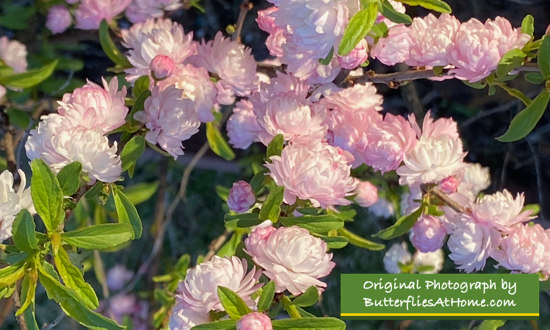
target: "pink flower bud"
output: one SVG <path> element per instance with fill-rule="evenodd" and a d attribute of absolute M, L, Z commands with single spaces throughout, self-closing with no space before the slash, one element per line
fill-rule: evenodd
<path fill-rule="evenodd" d="M 440 181 L 439 186 L 439 187 L 443 193 L 447 194 L 451 194 L 456 192 L 458 187 L 459 183 L 458 179 L 454 176 L 450 176 Z"/>
<path fill-rule="evenodd" d="M 420 251 L 426 253 L 435 251 L 441 248 L 446 235 L 445 231 L 439 220 L 435 217 L 428 215 L 422 215 L 415 224 L 412 229 L 412 236 L 411 241 L 414 247 Z"/>
<path fill-rule="evenodd" d="M 378 201 L 378 191 L 376 186 L 371 183 L 367 181 L 361 181 L 358 185 L 356 190 L 357 194 L 355 200 L 360 206 L 365 207 L 369 207 Z"/>
<path fill-rule="evenodd" d="M 270 318 L 266 315 L 262 313 L 254 312 L 243 316 L 236 324 L 236 330 L 273 330 Z"/>
<path fill-rule="evenodd" d="M 163 80 L 171 75 L 174 68 L 174 63 L 170 56 L 163 55 L 156 55 L 151 62 L 150 65 L 151 74 L 155 80 Z"/>
<path fill-rule="evenodd" d="M 61 5 L 57 5 L 50 8 L 47 17 L 46 26 L 51 32 L 55 34 L 64 32 L 67 28 L 71 25 L 72 19 L 71 15 L 69 11 L 65 6 Z"/>
<path fill-rule="evenodd" d="M 240 181 L 235 182 L 229 192 L 227 202 L 230 210 L 234 211 L 238 213 L 242 213 L 250 209 L 250 207 L 255 203 L 255 197 L 251 185 L 241 179 Z"/>

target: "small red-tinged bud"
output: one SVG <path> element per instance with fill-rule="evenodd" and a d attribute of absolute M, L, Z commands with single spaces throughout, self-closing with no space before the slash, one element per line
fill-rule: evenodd
<path fill-rule="evenodd" d="M 158 55 L 153 58 L 150 64 L 150 68 L 152 76 L 155 80 L 162 80 L 168 78 L 172 73 L 175 65 L 173 61 L 169 56 L 163 55 Z"/>

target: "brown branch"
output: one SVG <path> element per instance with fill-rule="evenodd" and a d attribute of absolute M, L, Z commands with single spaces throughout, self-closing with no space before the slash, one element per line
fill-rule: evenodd
<path fill-rule="evenodd" d="M 427 192 L 437 197 L 455 211 L 459 213 L 467 213 L 467 209 L 462 206 L 458 203 L 452 199 L 446 194 L 441 191 L 437 186 L 434 186 Z"/>
<path fill-rule="evenodd" d="M 20 280 L 16 282 L 16 286 L 14 291 L 13 294 L 13 298 L 15 303 L 16 309 L 18 309 L 22 307 L 19 291 L 21 288 L 21 280 Z M 23 314 L 19 314 L 16 318 L 19 325 L 22 330 L 27 330 L 27 327 Z"/>
<path fill-rule="evenodd" d="M 211 259 L 227 240 L 230 234 L 230 232 L 226 230 L 224 233 L 212 241 L 209 247 L 209 250 L 205 257 L 204 261 L 208 261 Z"/>
<path fill-rule="evenodd" d="M 236 41 L 240 43 L 241 41 L 241 33 L 245 18 L 248 11 L 252 9 L 253 5 L 249 0 L 243 0 L 243 1 L 240 7 L 240 10 L 236 25 L 235 26 L 235 30 L 232 36 L 232 40 Z"/>

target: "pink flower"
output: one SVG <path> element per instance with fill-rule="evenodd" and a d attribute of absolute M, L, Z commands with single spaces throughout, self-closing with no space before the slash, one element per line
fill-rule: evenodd
<path fill-rule="evenodd" d="M 128 6 L 132 0 L 82 0 L 79 5 L 75 13 L 76 22 L 76 28 L 87 30 L 91 30 L 98 29 L 101 21 L 104 19 L 109 22 L 116 16 L 124 11 Z"/>
<path fill-rule="evenodd" d="M 220 83 L 234 92 L 237 96 L 247 96 L 258 87 L 258 78 L 256 74 L 256 63 L 249 48 L 245 48 L 242 44 L 224 37 L 221 32 L 218 32 L 213 41 L 203 42 L 198 46 L 197 51 L 198 54 L 191 59 L 191 63 L 197 66 L 206 68 L 209 72 L 217 74 L 221 80 Z"/>
<path fill-rule="evenodd" d="M 64 32 L 72 23 L 72 19 L 71 15 L 69 11 L 65 6 L 61 5 L 57 5 L 50 8 L 47 16 L 46 26 L 51 32 L 55 34 Z"/>
<path fill-rule="evenodd" d="M 181 64 L 189 57 L 196 52 L 196 44 L 193 40 L 193 33 L 185 34 L 181 25 L 168 19 L 149 19 L 142 23 L 135 24 L 128 30 L 122 30 L 122 45 L 129 49 L 127 57 L 133 68 L 126 69 L 127 79 L 131 83 L 141 76 L 150 74 L 150 65 L 152 60 L 158 55 L 163 55 L 169 57 L 176 64 Z"/>
<path fill-rule="evenodd" d="M 402 162 L 405 156 L 417 143 L 416 133 L 411 124 L 401 116 L 395 116 L 387 113 L 383 120 L 378 120 L 369 127 L 366 133 L 367 143 L 364 150 L 360 155 L 364 162 L 383 173 L 397 169 Z"/>
<path fill-rule="evenodd" d="M 10 41 L 7 37 L 1 35 L 0 40 L 0 59 L 8 66 L 12 68 L 14 73 L 20 73 L 26 71 L 27 67 L 27 62 L 26 58 L 27 54 L 26 46 L 18 41 L 14 40 Z"/>
<path fill-rule="evenodd" d="M 195 107 L 199 121 L 204 122 L 209 122 L 214 120 L 214 116 L 212 112 L 216 98 L 217 91 L 215 86 L 211 81 L 206 69 L 195 67 L 189 64 L 182 65 L 180 64 L 175 66 L 171 76 L 166 79 L 161 81 L 158 85 L 163 89 L 164 89 L 172 85 L 181 90 L 183 97 L 190 99 L 195 103 Z"/>
<path fill-rule="evenodd" d="M 117 264 L 108 271 L 107 276 L 107 283 L 108 287 L 112 290 L 117 291 L 121 290 L 128 281 L 132 279 L 134 274 L 132 271 L 128 270 L 121 264 Z"/>
<path fill-rule="evenodd" d="M 275 18 L 273 14 L 278 11 L 278 7 L 270 7 L 266 9 L 258 11 L 258 16 L 256 20 L 260 29 L 270 34 L 269 35 L 266 41 L 266 45 L 271 55 L 278 57 L 282 57 L 284 53 L 283 46 L 286 42 L 286 38 L 284 34 L 284 30 L 278 27 L 275 23 Z"/>
<path fill-rule="evenodd" d="M 350 155 L 338 148 L 322 143 L 305 146 L 291 144 L 284 148 L 280 156 L 271 156 L 271 163 L 264 164 L 270 171 L 269 175 L 273 178 L 276 184 L 285 188 L 284 201 L 288 204 L 294 204 L 296 198 L 309 199 L 315 207 L 329 208 L 335 205 L 347 205 L 351 202 L 344 197 L 353 194 L 357 184 L 356 180 L 350 176 L 351 167 L 349 164 L 351 160 Z"/>
<path fill-rule="evenodd" d="M 406 62 L 410 57 L 410 48 L 414 41 L 412 37 L 410 29 L 404 25 L 400 24 L 389 29 L 387 37 L 379 39 L 378 41 L 371 50 L 371 56 L 377 59 L 385 65 L 392 66 L 398 63 Z"/>
<path fill-rule="evenodd" d="M 534 273 L 541 272 L 547 278 L 550 274 L 550 230 L 545 230 L 538 223 L 532 226 L 524 224 L 517 224 L 511 228 L 510 234 L 501 240 L 500 249 L 495 249 L 491 256 L 500 263 L 499 265 L 515 272 L 530 273 Z"/>
<path fill-rule="evenodd" d="M 255 203 L 255 198 L 254 193 L 251 186 L 246 181 L 240 180 L 241 181 L 234 182 L 231 189 L 230 189 L 227 201 L 230 210 L 239 213 L 243 213 L 249 210 L 251 206 Z"/>
<path fill-rule="evenodd" d="M 513 29 L 508 21 L 502 18 L 498 18 L 494 21 L 488 20 L 483 24 L 476 19 L 470 19 L 468 22 L 461 24 L 456 34 L 453 45 L 448 51 L 448 55 L 449 63 L 457 68 L 450 71 L 456 78 L 472 82 L 476 82 L 488 76 L 497 66 L 503 55 L 508 51 L 514 48 L 519 48 L 523 47 L 530 37 L 516 29 Z"/>
<path fill-rule="evenodd" d="M 333 255 L 326 252 L 326 243 L 319 238 L 313 236 L 305 229 L 297 227 L 281 227 L 276 230 L 267 230 L 260 225 L 259 229 L 254 229 L 249 237 L 245 239 L 245 251 L 251 256 L 255 263 L 264 269 L 264 274 L 276 283 L 276 292 L 282 292 L 287 290 L 294 295 L 298 295 L 304 292 L 311 286 L 316 286 L 322 291 L 326 284 L 318 279 L 329 275 L 336 264 L 331 261 Z M 261 237 L 255 237 L 258 233 Z"/>
<path fill-rule="evenodd" d="M 258 124 L 256 116 L 253 111 L 253 107 L 249 100 L 242 100 L 238 102 L 233 110 L 233 114 L 229 118 L 226 127 L 228 138 L 229 136 L 229 141 L 235 148 L 246 149 L 254 142 L 259 142 L 259 133 L 263 130 Z"/>
<path fill-rule="evenodd" d="M 244 315 L 237 323 L 235 328 L 238 330 L 271 330 L 273 329 L 270 318 L 266 314 L 255 312 Z"/>
<path fill-rule="evenodd" d="M 217 290 L 220 285 L 228 288 L 236 293 L 246 302 L 248 306 L 252 307 L 256 304 L 251 296 L 254 292 L 260 288 L 262 284 L 258 283 L 260 277 L 262 272 L 253 267 L 251 271 L 247 273 L 247 263 L 245 259 L 241 260 L 234 256 L 230 258 L 222 258 L 215 255 L 211 260 L 200 264 L 195 267 L 188 270 L 184 281 L 180 282 L 176 296 L 176 301 L 185 304 L 198 311 L 209 311 L 213 310 L 220 311 L 225 311 L 218 297 Z"/>
<path fill-rule="evenodd" d="M 172 73 L 174 69 L 174 63 L 172 59 L 168 56 L 164 55 L 158 55 L 153 58 L 150 64 L 150 68 L 152 77 L 156 80 L 162 80 L 168 78 Z"/>
<path fill-rule="evenodd" d="M 515 199 L 509 191 L 505 190 L 501 192 L 497 192 L 491 195 L 486 195 L 471 205 L 472 212 L 477 219 L 495 227 L 503 232 L 507 232 L 513 225 L 530 220 L 531 211 L 523 211 L 524 201 L 524 194 L 517 194 Z"/>
<path fill-rule="evenodd" d="M 82 127 L 88 129 L 95 129 L 107 133 L 123 125 L 127 114 L 129 110 L 125 105 L 126 87 L 118 91 L 118 80 L 115 76 L 108 84 L 102 77 L 103 88 L 96 84 L 89 81 L 83 86 L 74 90 L 73 93 L 68 93 L 63 96 L 62 101 L 58 101 L 59 106 L 58 111 L 62 116 L 65 116 L 72 127 Z"/>
<path fill-rule="evenodd" d="M 423 121 L 422 131 L 421 135 L 418 128 L 415 128 L 418 130 L 417 134 L 419 137 L 430 138 L 437 138 L 444 135 L 448 136 L 454 139 L 460 140 L 456 121 L 451 118 L 440 118 L 434 121 L 433 117 L 431 115 L 431 111 L 428 111 Z M 412 115 L 409 121 L 414 125 L 416 125 L 414 119 Z"/>
<path fill-rule="evenodd" d="M 411 231 L 412 237 L 411 242 L 415 248 L 424 253 L 436 251 L 442 247 L 446 234 L 444 229 L 440 222 L 436 217 L 428 215 L 422 215 L 416 222 Z"/>
<path fill-rule="evenodd" d="M 401 242 L 401 244 L 397 243 L 393 244 L 386 252 L 383 259 L 384 269 L 389 273 L 397 274 L 401 273 L 401 269 L 399 264 L 406 264 L 410 262 L 412 258 L 411 254 L 408 250 L 406 242 Z"/>
<path fill-rule="evenodd" d="M 476 196 L 480 192 L 486 189 L 490 186 L 491 182 L 489 168 L 483 167 L 479 164 L 467 163 L 463 170 L 459 173 L 460 179 L 460 183 L 458 187 L 458 190 L 463 193 L 468 192 Z"/>
<path fill-rule="evenodd" d="M 383 100 L 382 95 L 378 94 L 375 86 L 371 83 L 366 83 L 364 84 L 357 84 L 352 87 L 340 90 L 341 91 L 326 96 L 327 104 L 335 108 L 356 111 L 382 111 L 382 104 Z"/>
<path fill-rule="evenodd" d="M 444 257 L 443 251 L 444 250 L 440 249 L 433 252 L 424 253 L 420 251 L 416 251 L 413 257 L 413 267 L 415 272 L 422 274 L 432 274 L 439 273 L 443 267 L 444 262 L 445 258 Z M 434 268 L 430 270 L 421 271 L 419 272 L 419 268 L 428 266 L 432 266 Z"/>
<path fill-rule="evenodd" d="M 355 200 L 360 206 L 365 207 L 369 207 L 376 203 L 378 199 L 378 188 L 371 183 L 367 181 L 360 181 L 357 186 Z"/>
<path fill-rule="evenodd" d="M 208 323 L 212 321 L 210 317 L 210 311 L 196 308 L 184 302 L 176 300 L 176 303 L 172 309 L 172 311 L 169 322 L 169 330 L 189 330 L 195 326 L 202 324 Z"/>
<path fill-rule="evenodd" d="M 18 172 L 21 179 L 17 191 L 15 190 L 14 183 L 14 179 L 12 173 L 7 170 L 3 171 L 0 175 L 0 243 L 12 236 L 12 228 L 16 215 L 23 209 L 27 209 L 32 214 L 36 213 L 31 196 L 30 187 L 26 189 L 26 178 L 25 174 L 22 170 L 18 169 Z"/>
<path fill-rule="evenodd" d="M 447 53 L 448 48 L 453 46 L 453 42 L 455 34 L 461 24 L 455 17 L 448 14 L 441 14 L 438 19 L 432 14 L 430 14 L 423 18 L 414 18 L 413 22 L 409 28 L 413 42 L 410 46 L 410 55 L 405 64 L 412 66 L 425 66 L 430 68 L 437 66 L 448 66 Z"/>
<path fill-rule="evenodd" d="M 368 44 L 366 39 L 362 39 L 358 44 L 351 52 L 344 56 L 338 56 L 338 60 L 342 68 L 351 70 L 356 68 L 365 62 L 368 58 Z"/>
<path fill-rule="evenodd" d="M 450 251 L 449 258 L 453 260 L 460 270 L 463 270 L 468 273 L 483 269 L 488 258 L 498 246 L 501 238 L 500 233 L 491 227 L 485 224 L 477 222 L 471 215 L 465 214 L 457 214 L 453 220 L 455 228 L 450 234 L 447 244 Z"/>
<path fill-rule="evenodd" d="M 448 194 L 456 193 L 459 182 L 456 176 L 449 176 L 441 181 L 439 184 L 439 187 L 443 193 Z"/>
<path fill-rule="evenodd" d="M 158 87 L 153 88 L 152 94 L 145 102 L 145 110 L 137 112 L 134 116 L 137 120 L 145 124 L 149 130 L 145 137 L 148 142 L 159 145 L 176 159 L 178 156 L 183 155 L 183 147 L 181 143 L 197 133 L 200 123 L 197 119 L 195 111 L 195 105 L 191 100 L 182 98 L 181 90 L 171 86 L 161 91 Z"/>
<path fill-rule="evenodd" d="M 165 11 L 173 11 L 178 9 L 182 7 L 181 1 L 177 0 L 133 0 L 130 4 L 126 10 L 125 14 L 132 23 L 140 23 L 145 21 L 150 18 L 159 18 L 163 17 Z"/>

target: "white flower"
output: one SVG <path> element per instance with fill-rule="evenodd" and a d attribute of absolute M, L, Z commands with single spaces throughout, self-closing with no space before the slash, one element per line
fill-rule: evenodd
<path fill-rule="evenodd" d="M 414 254 L 413 259 L 413 264 L 415 271 L 424 266 L 431 266 L 435 267 L 431 270 L 418 272 L 424 274 L 432 274 L 439 273 L 443 267 L 444 259 L 443 249 L 438 249 L 437 251 L 425 253 L 418 251 Z"/>
<path fill-rule="evenodd" d="M 377 201 L 372 205 L 368 208 L 368 211 L 372 213 L 376 216 L 378 217 L 387 218 L 392 217 L 395 213 L 395 209 L 393 205 L 388 199 L 381 197 L 379 197 Z"/>
<path fill-rule="evenodd" d="M 21 180 L 17 192 L 14 188 L 14 179 L 12 173 L 5 169 L 0 175 L 0 242 L 12 236 L 12 228 L 13 222 L 17 214 L 23 209 L 27 209 L 32 214 L 36 213 L 30 193 L 30 188 L 25 189 L 26 179 L 25 173 L 19 169 L 18 172 Z"/>
<path fill-rule="evenodd" d="M 385 270 L 389 273 L 397 274 L 402 272 L 401 271 L 399 264 L 406 264 L 410 262 L 412 257 L 410 252 L 408 250 L 406 242 L 401 242 L 400 244 L 398 243 L 393 244 L 390 249 L 388 249 L 384 255 L 383 261 Z"/>
<path fill-rule="evenodd" d="M 486 195 L 472 205 L 472 211 L 478 220 L 486 222 L 503 231 L 507 231 L 512 226 L 518 223 L 530 220 L 530 211 L 522 212 L 524 204 L 524 194 L 517 194 L 515 199 L 510 192 L 505 189 L 501 192 L 497 192 L 491 195 Z"/>
<path fill-rule="evenodd" d="M 210 315 L 209 311 L 201 309 L 196 309 L 184 302 L 176 301 L 175 305 L 172 309 L 172 313 L 169 322 L 169 330 L 188 330 L 195 326 L 202 324 L 211 322 Z"/>
<path fill-rule="evenodd" d="M 24 72 L 27 68 L 27 62 L 26 58 L 27 54 L 26 46 L 18 41 L 14 40 L 10 41 L 7 37 L 3 36 L 0 39 L 0 59 L 8 66 L 12 68 L 14 73 L 19 73 Z"/>
<path fill-rule="evenodd" d="M 458 187 L 458 191 L 463 193 L 467 191 L 475 196 L 480 192 L 486 189 L 490 186 L 491 182 L 490 173 L 488 167 L 483 167 L 477 163 L 466 163 L 462 174 L 461 181 Z"/>

